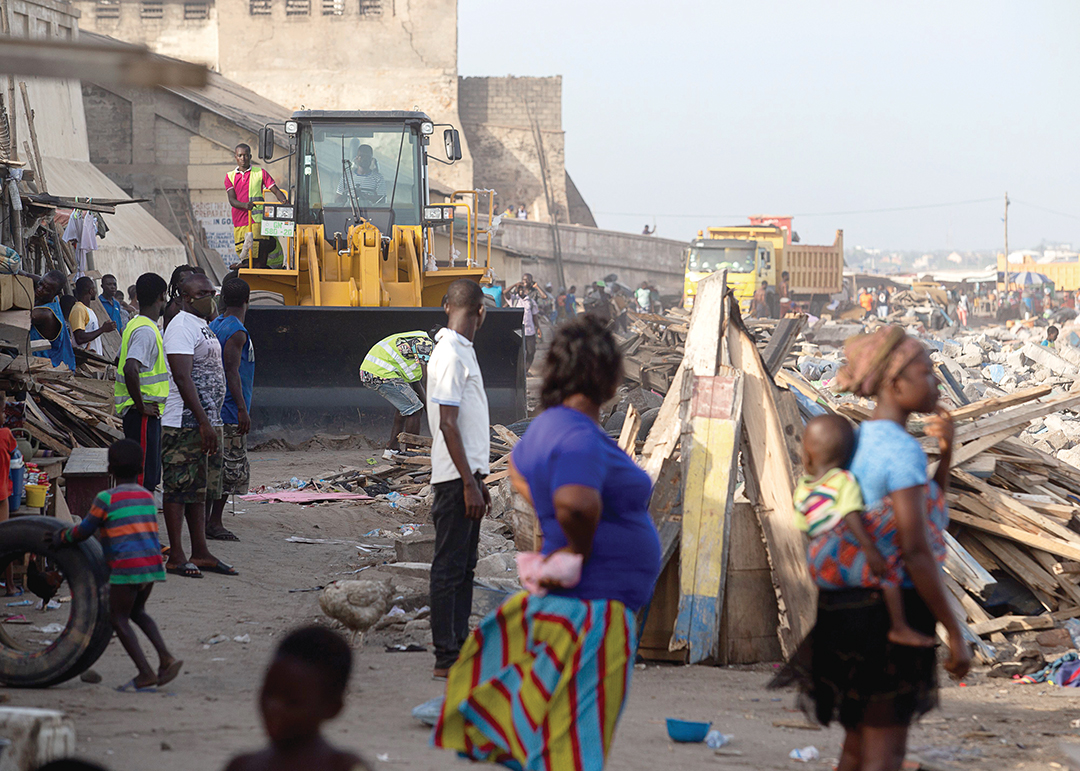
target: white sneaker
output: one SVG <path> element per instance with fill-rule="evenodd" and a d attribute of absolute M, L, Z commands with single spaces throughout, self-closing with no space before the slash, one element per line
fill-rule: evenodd
<path fill-rule="evenodd" d="M 400 454 L 399 451 L 391 449 L 385 449 L 381 457 L 386 460 L 393 460 L 395 456 Z"/>

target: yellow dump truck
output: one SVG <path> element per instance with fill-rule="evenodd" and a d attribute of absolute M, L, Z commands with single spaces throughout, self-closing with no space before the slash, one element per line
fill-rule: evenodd
<path fill-rule="evenodd" d="M 787 242 L 785 231 L 774 225 L 741 225 L 726 227 L 710 227 L 691 242 L 687 252 L 684 286 L 684 307 L 692 309 L 698 281 L 710 273 L 723 269 L 728 271 L 728 285 L 732 287 L 744 311 L 749 311 L 750 299 L 763 280 L 771 286 L 778 286 L 783 273 L 789 273 L 789 299 L 817 315 L 831 296 L 842 291 L 844 259 L 842 230 L 837 230 L 833 245 L 811 245 Z"/>

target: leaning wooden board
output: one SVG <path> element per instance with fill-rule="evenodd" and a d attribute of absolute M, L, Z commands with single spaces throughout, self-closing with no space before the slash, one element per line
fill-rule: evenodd
<path fill-rule="evenodd" d="M 688 417 L 689 433 L 682 438 L 686 469 L 683 505 L 679 608 L 671 648 L 689 647 L 689 663 L 698 663 L 717 654 L 729 548 L 730 519 L 737 475 L 743 393 L 741 372 L 724 366 L 716 377 L 693 377 Z"/>
<path fill-rule="evenodd" d="M 776 405 L 776 387 L 766 369 L 753 341 L 742 324 L 737 304 L 728 296 L 729 310 L 725 333 L 725 349 L 732 367 L 742 371 L 744 381 L 743 414 L 744 434 L 754 440 L 743 445 L 744 452 L 748 454 L 760 499 L 754 502 L 766 541 L 780 612 L 779 636 L 783 654 L 790 657 L 811 628 L 816 614 L 816 592 L 808 573 L 805 554 L 805 536 L 798 528 L 792 510 L 793 476 L 783 429 Z"/>

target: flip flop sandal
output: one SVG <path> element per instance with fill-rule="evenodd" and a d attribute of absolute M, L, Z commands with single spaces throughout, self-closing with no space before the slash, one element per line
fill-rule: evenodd
<path fill-rule="evenodd" d="M 227 564 L 219 559 L 213 566 L 203 566 L 199 568 L 204 572 L 209 572 L 229 576 L 238 576 L 239 574 L 234 567 Z"/>
<path fill-rule="evenodd" d="M 169 667 L 159 670 L 158 677 L 158 686 L 164 685 L 175 679 L 179 674 L 183 665 L 183 660 L 175 660 Z"/>
<path fill-rule="evenodd" d="M 241 540 L 236 535 L 227 529 L 223 529 L 223 530 L 213 534 L 209 532 L 206 533 L 206 538 L 210 540 L 237 542 Z"/>
<path fill-rule="evenodd" d="M 141 693 L 153 693 L 157 692 L 157 685 L 146 686 L 142 687 L 136 686 L 134 678 L 132 680 L 125 684 L 116 687 L 115 690 L 124 693 L 132 692 Z"/>
<path fill-rule="evenodd" d="M 166 572 L 170 574 L 176 575 L 188 578 L 203 578 L 203 574 L 198 567 L 193 562 L 188 562 L 180 567 L 166 567 Z"/>

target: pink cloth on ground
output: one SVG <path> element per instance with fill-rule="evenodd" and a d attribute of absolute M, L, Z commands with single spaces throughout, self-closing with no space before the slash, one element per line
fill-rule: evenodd
<path fill-rule="evenodd" d="M 580 582 L 583 562 L 582 555 L 559 551 L 547 557 L 538 552 L 522 552 L 515 555 L 521 584 L 531 595 L 544 596 L 548 590 L 539 583 L 544 580 L 557 582 L 563 588 L 572 588 Z"/>

